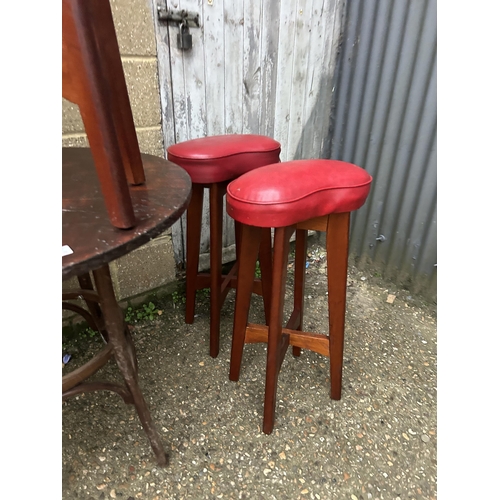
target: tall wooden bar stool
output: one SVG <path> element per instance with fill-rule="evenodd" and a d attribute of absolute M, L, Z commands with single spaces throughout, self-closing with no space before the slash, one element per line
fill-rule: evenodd
<path fill-rule="evenodd" d="M 228 183 L 245 173 L 262 166 L 279 162 L 280 143 L 266 136 L 247 134 L 230 134 L 194 139 L 170 146 L 167 150 L 167 159 L 187 170 L 192 180 L 192 196 L 187 212 L 186 302 L 185 322 L 191 324 L 194 320 L 196 290 L 210 287 L 210 355 L 215 358 L 219 352 L 220 311 L 224 300 L 230 288 L 235 286 L 235 275 L 237 268 L 237 262 L 228 275 L 222 275 L 222 243 L 223 199 Z M 209 189 L 210 230 L 210 273 L 198 273 L 204 187 Z M 254 292 L 262 293 L 258 279 L 254 282 Z M 266 253 L 270 256 L 270 237 L 265 244 L 267 248 Z M 238 254 L 238 225 L 235 223 L 237 252 Z"/>
<path fill-rule="evenodd" d="M 263 431 L 267 434 L 273 432 L 278 374 L 288 346 L 292 345 L 294 354 L 298 356 L 302 347 L 330 357 L 331 399 L 340 399 L 342 370 L 350 213 L 363 205 L 369 193 L 372 177 L 362 168 L 346 162 L 331 160 L 298 160 L 267 166 L 246 174 L 227 185 L 227 213 L 241 224 L 241 249 L 238 276 L 230 370 L 230 379 L 236 382 L 239 378 L 244 343 L 267 342 L 267 356 Z M 326 231 L 329 322 L 329 334 L 302 332 L 307 234 L 308 229 Z M 272 287 L 269 326 L 248 324 L 248 315 L 251 296 L 251 286 L 262 232 L 269 232 L 271 227 L 275 227 L 272 272 Z M 285 328 L 282 327 L 286 277 L 290 238 L 296 230 L 294 310 Z"/>

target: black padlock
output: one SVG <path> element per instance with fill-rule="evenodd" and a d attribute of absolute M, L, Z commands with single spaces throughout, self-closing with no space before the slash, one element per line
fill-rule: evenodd
<path fill-rule="evenodd" d="M 177 45 L 180 50 L 188 50 L 192 48 L 192 36 L 189 32 L 189 28 L 187 23 L 180 23 L 180 33 L 177 34 Z"/>

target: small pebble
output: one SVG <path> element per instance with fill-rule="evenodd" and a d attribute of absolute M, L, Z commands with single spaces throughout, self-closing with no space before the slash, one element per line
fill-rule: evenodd
<path fill-rule="evenodd" d="M 425 435 L 427 434 L 422 434 L 424 435 L 421 435 L 421 439 L 423 442 L 428 443 L 430 440 L 429 436 Z"/>

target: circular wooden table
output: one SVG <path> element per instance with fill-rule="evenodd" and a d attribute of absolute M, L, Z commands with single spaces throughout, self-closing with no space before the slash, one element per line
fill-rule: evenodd
<path fill-rule="evenodd" d="M 134 405 L 156 456 L 159 465 L 167 465 L 168 459 L 154 424 L 138 383 L 137 362 L 133 342 L 115 296 L 108 263 L 143 245 L 169 228 L 186 210 L 191 194 L 191 181 L 189 175 L 180 167 L 159 157 L 143 154 L 142 159 L 147 183 L 137 186 L 129 186 L 137 224 L 131 229 L 118 229 L 111 224 L 105 206 L 90 149 L 86 148 L 62 148 L 62 242 L 63 246 L 62 273 L 63 280 L 77 276 L 81 288 L 63 291 L 63 308 L 74 311 L 83 316 L 92 328 L 99 331 L 105 340 L 105 347 L 91 360 L 62 378 L 63 400 L 80 393 L 98 390 L 110 390 L 119 394 L 126 403 Z M 99 381 L 85 382 L 88 378 L 99 370 L 110 358 L 114 358 L 124 378 L 125 385 Z M 87 305 L 86 309 L 70 301 L 82 297 Z M 89 272 L 94 278 L 92 283 Z"/>
<path fill-rule="evenodd" d="M 79 274 L 93 270 L 122 256 L 139 247 L 166 230 L 179 218 L 186 209 L 191 196 L 191 181 L 189 175 L 180 167 L 162 158 L 144 154 L 142 156 L 147 183 L 137 186 L 129 186 L 137 223 L 135 227 L 125 230 L 116 228 L 111 225 L 105 207 L 92 157 L 89 148 L 62 148 L 62 229 L 63 245 L 68 245 L 73 253 L 62 258 L 62 278 L 66 279 Z"/>

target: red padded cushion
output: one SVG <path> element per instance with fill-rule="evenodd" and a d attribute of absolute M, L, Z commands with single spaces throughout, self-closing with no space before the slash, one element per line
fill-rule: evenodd
<path fill-rule="evenodd" d="M 266 136 L 247 134 L 230 134 L 194 139 L 170 146 L 167 150 L 167 159 L 187 170 L 193 183 L 214 183 L 233 179 L 255 168 L 279 162 L 279 156 L 281 148 L 280 143 Z"/>
<path fill-rule="evenodd" d="M 358 166 L 345 162 L 333 160 L 316 159 L 291 161 L 266 166 L 248 173 L 228 184 L 226 205 L 228 214 L 236 220 L 246 224 L 261 227 L 282 227 L 333 213 L 350 212 L 359 208 L 363 205 L 369 193 L 372 177 L 363 169 Z"/>

